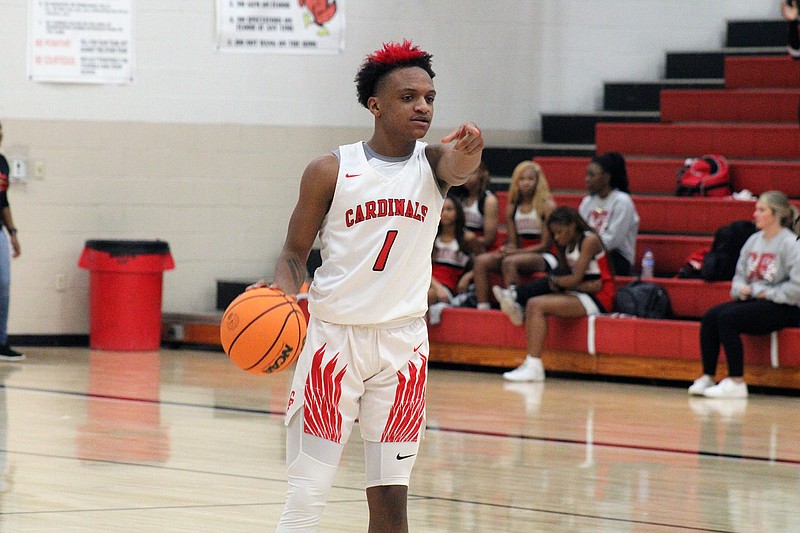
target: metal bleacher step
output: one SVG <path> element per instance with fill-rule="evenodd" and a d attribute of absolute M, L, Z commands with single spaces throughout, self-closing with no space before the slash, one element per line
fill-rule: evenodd
<path fill-rule="evenodd" d="M 559 144 L 536 143 L 519 145 L 488 146 L 484 148 L 483 159 L 492 177 L 491 183 L 506 183 L 517 164 L 525 160 L 529 160 L 536 157 L 551 156 L 582 157 L 592 157 L 595 153 L 595 146 L 591 144 Z"/>
<path fill-rule="evenodd" d="M 595 127 L 597 123 L 606 122 L 612 122 L 639 123 L 643 122 L 654 123 L 660 121 L 660 112 L 656 111 L 597 111 L 585 113 L 545 113 L 541 114 L 542 122 L 542 142 L 547 143 L 576 143 L 593 144 L 595 140 Z"/>
<path fill-rule="evenodd" d="M 731 56 L 762 55 L 786 55 L 786 46 L 780 47 L 762 46 L 758 47 L 727 47 L 715 50 L 666 52 L 666 79 L 703 78 L 724 78 L 724 69 L 725 57 Z"/>
<path fill-rule="evenodd" d="M 779 19 L 774 20 L 730 20 L 727 22 L 726 47 L 786 47 L 786 21 Z"/>
<path fill-rule="evenodd" d="M 660 108 L 660 94 L 662 89 L 723 89 L 725 85 L 724 78 L 709 78 L 707 79 L 666 79 L 638 81 L 609 81 L 604 83 L 604 109 L 608 111 L 645 111 L 658 112 Z"/>

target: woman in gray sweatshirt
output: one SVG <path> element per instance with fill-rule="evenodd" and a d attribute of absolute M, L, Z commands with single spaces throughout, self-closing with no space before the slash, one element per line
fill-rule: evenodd
<path fill-rule="evenodd" d="M 798 221 L 797 211 L 781 191 L 769 191 L 762 194 L 756 203 L 754 219 L 758 231 L 747 240 L 741 250 L 731 288 L 732 301 L 720 304 L 708 310 L 702 318 L 700 341 L 704 374 L 689 387 L 689 394 L 720 398 L 745 398 L 749 394 L 743 378 L 744 368 L 741 334 L 766 334 L 785 327 L 796 326 L 800 323 L 800 245 L 797 238 L 795 225 Z M 714 379 L 720 350 L 720 346 L 724 347 L 728 366 L 728 377 L 715 384 Z"/>

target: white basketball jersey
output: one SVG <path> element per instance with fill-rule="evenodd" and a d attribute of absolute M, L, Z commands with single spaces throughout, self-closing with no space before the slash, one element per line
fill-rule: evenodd
<path fill-rule="evenodd" d="M 444 199 L 425 154 L 426 143 L 417 141 L 414 151 L 398 174 L 390 178 L 373 169 L 367 160 L 362 142 L 339 147 L 339 170 L 333 199 L 320 231 L 322 265 L 316 270 L 309 292 L 309 312 L 325 322 L 350 325 L 391 324 L 423 316 L 427 309 L 427 293 L 431 278 L 431 252 L 436 234 Z"/>

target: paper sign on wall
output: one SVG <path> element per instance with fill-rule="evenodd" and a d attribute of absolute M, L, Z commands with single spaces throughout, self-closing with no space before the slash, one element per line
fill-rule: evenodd
<path fill-rule="evenodd" d="M 344 0 L 217 0 L 217 49 L 221 51 L 240 51 L 270 53 L 310 54 L 319 53 L 338 53 L 344 49 Z"/>
<path fill-rule="evenodd" d="M 132 4 L 133 0 L 29 0 L 28 74 L 31 80 L 46 82 L 98 83 L 130 83 L 132 79 Z"/>

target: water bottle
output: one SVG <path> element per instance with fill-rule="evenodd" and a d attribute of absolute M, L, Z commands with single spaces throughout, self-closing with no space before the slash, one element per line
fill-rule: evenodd
<path fill-rule="evenodd" d="M 654 255 L 651 249 L 647 249 L 642 258 L 641 267 L 641 278 L 654 278 L 655 259 Z"/>

